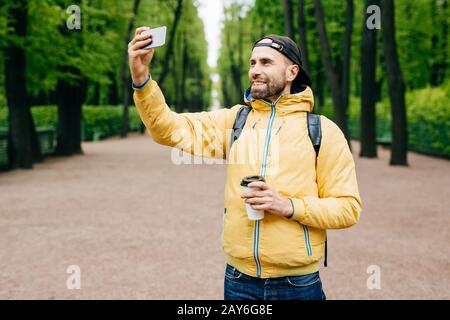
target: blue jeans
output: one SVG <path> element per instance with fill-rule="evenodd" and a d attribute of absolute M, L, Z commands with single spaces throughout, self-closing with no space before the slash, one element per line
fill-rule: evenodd
<path fill-rule="evenodd" d="M 225 273 L 224 290 L 224 299 L 227 300 L 327 300 L 323 291 L 320 277 L 318 272 L 302 276 L 293 276 L 277 278 L 270 278 L 266 279 L 251 277 L 240 272 L 232 266 L 227 265 Z"/>

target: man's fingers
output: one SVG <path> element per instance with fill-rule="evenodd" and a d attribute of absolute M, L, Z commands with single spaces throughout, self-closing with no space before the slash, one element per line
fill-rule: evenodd
<path fill-rule="evenodd" d="M 249 188 L 259 188 L 263 190 L 265 190 L 270 189 L 270 185 L 264 182 L 260 181 L 255 181 L 257 182 L 253 182 L 249 184 L 248 185 Z"/>
<path fill-rule="evenodd" d="M 152 43 L 152 39 L 151 38 L 149 39 L 135 42 L 131 47 L 132 50 L 137 51 L 146 46 Z"/>
<path fill-rule="evenodd" d="M 245 202 L 248 204 L 264 204 L 268 203 L 272 201 L 272 198 L 268 197 L 263 197 L 259 198 L 251 198 L 246 200 Z"/>
<path fill-rule="evenodd" d="M 142 35 L 139 35 L 134 38 L 136 42 L 137 41 L 140 41 L 148 39 L 152 39 L 152 35 L 150 34 L 144 34 L 146 35 L 140 34 Z"/>
<path fill-rule="evenodd" d="M 271 194 L 271 190 L 265 190 L 261 191 L 254 191 L 246 193 L 243 193 L 240 197 L 246 199 L 244 198 L 262 197 L 266 197 L 266 196 Z"/>
<path fill-rule="evenodd" d="M 153 48 L 151 49 L 142 49 L 133 51 L 133 53 L 132 57 L 144 56 L 153 52 L 154 49 Z"/>
<path fill-rule="evenodd" d="M 271 204 L 269 204 L 265 203 L 267 204 L 251 205 L 251 207 L 255 210 L 267 210 L 269 209 Z"/>
<path fill-rule="evenodd" d="M 134 37 L 130 43 L 129 41 L 128 47 L 132 47 L 135 44 L 140 41 L 148 40 L 152 40 L 152 36 L 150 35 L 141 35 Z"/>
<path fill-rule="evenodd" d="M 144 35 L 141 35 L 141 33 L 147 30 L 151 30 L 149 29 L 151 28 L 143 26 L 145 27 L 140 27 L 136 29 L 135 34 L 135 35 L 131 41 L 129 42 L 128 47 L 129 47 L 133 46 L 136 42 L 147 38 L 149 36 Z M 151 35 L 150 36 L 151 38 Z"/>
<path fill-rule="evenodd" d="M 146 26 L 142 26 L 144 27 L 140 27 L 136 29 L 135 33 L 135 37 L 143 32 L 143 31 L 150 30 L 150 28 Z"/>

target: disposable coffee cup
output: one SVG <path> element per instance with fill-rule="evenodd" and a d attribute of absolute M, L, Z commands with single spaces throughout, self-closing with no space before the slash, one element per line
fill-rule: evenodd
<path fill-rule="evenodd" d="M 265 181 L 264 177 L 260 176 L 248 176 L 243 178 L 240 184 L 242 188 L 243 193 L 248 193 L 254 191 L 258 191 L 261 189 L 259 188 L 254 188 L 256 187 L 251 188 L 247 186 L 253 182 L 260 181 L 265 182 Z M 251 205 L 246 203 L 246 208 L 249 220 L 260 220 L 264 218 L 264 210 L 254 210 L 251 206 Z"/>

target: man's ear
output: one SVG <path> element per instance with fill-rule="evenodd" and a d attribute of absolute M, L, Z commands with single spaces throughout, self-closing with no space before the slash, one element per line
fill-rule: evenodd
<path fill-rule="evenodd" d="M 298 65 L 294 64 L 292 65 L 291 65 L 286 69 L 287 75 L 287 80 L 290 81 L 294 81 L 294 80 L 297 76 L 300 71 L 300 69 Z"/>

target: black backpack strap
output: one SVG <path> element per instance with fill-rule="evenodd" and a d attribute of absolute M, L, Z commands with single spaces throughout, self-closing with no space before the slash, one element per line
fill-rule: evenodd
<path fill-rule="evenodd" d="M 252 108 L 250 106 L 246 105 L 239 109 L 237 113 L 233 126 L 230 143 L 230 150 L 232 145 L 237 139 L 238 139 L 246 122 L 248 115 Z"/>
<path fill-rule="evenodd" d="M 320 115 L 315 114 L 308 112 L 307 115 L 307 119 L 308 131 L 310 139 L 313 145 L 316 152 L 316 156 L 320 155 L 319 154 L 321 143 L 322 135 L 321 130 L 321 126 Z"/>
<path fill-rule="evenodd" d="M 318 157 L 321 145 L 322 134 L 321 130 L 321 126 L 320 115 L 313 114 L 308 112 L 307 115 L 307 120 L 308 130 L 309 136 L 315 150 L 316 154 L 316 158 Z M 325 239 L 324 266 L 327 267 L 327 236 Z"/>

